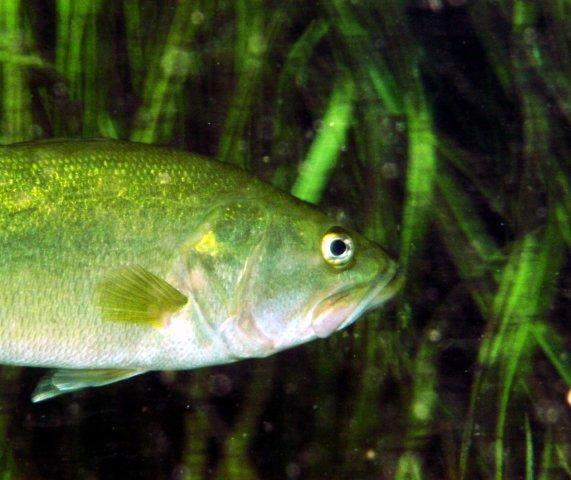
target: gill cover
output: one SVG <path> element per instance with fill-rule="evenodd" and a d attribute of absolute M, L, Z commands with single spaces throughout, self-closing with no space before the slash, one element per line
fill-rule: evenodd
<path fill-rule="evenodd" d="M 234 359 L 268 355 L 274 351 L 274 345 L 257 326 L 253 313 L 254 305 L 257 300 L 254 284 L 258 262 L 269 261 L 266 249 L 271 226 L 271 220 L 269 214 L 255 202 L 242 200 L 222 203 L 211 210 L 199 227 L 186 244 L 182 253 L 182 262 L 179 266 L 179 280 L 185 285 L 201 324 L 209 330 L 205 335 L 215 335 L 221 338 Z"/>

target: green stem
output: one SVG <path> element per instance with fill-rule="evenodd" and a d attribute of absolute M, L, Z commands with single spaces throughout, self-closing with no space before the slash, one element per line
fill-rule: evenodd
<path fill-rule="evenodd" d="M 311 203 L 318 203 L 337 162 L 338 157 L 344 147 L 351 120 L 354 86 L 352 80 L 344 79 L 336 84 L 332 93 L 325 113 L 322 120 L 321 125 L 304 161 L 301 165 L 298 177 L 291 191 L 292 195 Z"/>

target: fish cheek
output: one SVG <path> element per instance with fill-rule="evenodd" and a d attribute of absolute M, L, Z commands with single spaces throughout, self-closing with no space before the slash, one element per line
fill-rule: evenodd
<path fill-rule="evenodd" d="M 257 356 L 266 356 L 274 351 L 272 342 L 258 329 L 252 314 L 252 310 L 256 300 L 255 289 L 256 266 L 265 256 L 271 217 L 260 205 L 246 201 L 222 205 L 212 210 L 183 247 L 181 269 L 178 274 L 185 286 L 185 292 L 189 296 L 196 311 L 199 323 L 223 340 L 232 356 L 236 359 Z"/>
<path fill-rule="evenodd" d="M 312 257 L 313 251 L 309 243 L 291 223 L 279 222 L 271 230 L 252 275 L 252 281 L 249 287 L 252 317 L 258 329 L 274 341 L 277 351 L 300 343 L 309 325 L 305 325 L 306 313 L 316 293 L 316 289 L 320 289 L 320 277 L 316 276 Z"/>
<path fill-rule="evenodd" d="M 228 305 L 229 316 L 220 327 L 219 331 L 227 346 L 236 358 L 264 357 L 276 352 L 279 344 L 268 333 L 259 322 L 259 318 L 256 314 L 258 303 L 266 300 L 261 293 L 260 286 L 267 280 L 264 276 L 264 264 L 272 259 L 272 253 L 270 249 L 272 234 L 272 226 L 268 215 L 261 228 L 255 229 L 256 236 L 250 236 L 247 245 L 242 251 L 248 254 L 242 258 L 242 265 L 230 298 Z"/>

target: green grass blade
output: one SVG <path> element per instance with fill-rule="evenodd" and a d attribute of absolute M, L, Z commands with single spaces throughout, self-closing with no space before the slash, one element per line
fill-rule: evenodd
<path fill-rule="evenodd" d="M 559 466 L 565 473 L 569 479 L 571 476 L 571 446 L 567 443 L 559 443 L 555 445 L 555 452 Z"/>
<path fill-rule="evenodd" d="M 268 380 L 274 361 L 270 359 L 267 363 L 258 362 L 252 374 L 252 379 L 249 383 L 246 395 L 245 408 L 240 412 L 240 416 L 230 433 L 226 448 L 225 462 L 220 467 L 220 474 L 218 478 L 222 480 L 241 480 L 245 478 L 255 480 L 260 478 L 248 455 L 252 432 L 254 431 L 265 403 L 271 390 Z"/>
<path fill-rule="evenodd" d="M 529 367 L 531 355 L 535 346 L 531 333 L 536 322 L 540 322 L 545 311 L 551 303 L 555 290 L 555 280 L 563 259 L 563 245 L 553 215 L 545 232 L 533 232 L 526 235 L 521 242 L 513 247 L 507 264 L 503 270 L 497 293 L 492 304 L 493 319 L 497 319 L 497 324 L 482 343 L 479 353 L 479 362 L 484 368 L 484 373 L 477 377 L 472 390 L 469 419 L 464 431 L 461 454 L 460 467 L 462 479 L 466 473 L 476 399 L 482 390 L 488 387 L 488 381 L 500 382 L 501 387 L 498 399 L 498 416 L 496 424 L 495 457 L 495 479 L 503 478 L 503 472 L 505 449 L 505 427 L 516 377 L 523 378 L 530 373 Z M 499 379 L 487 380 L 491 374 L 499 375 Z"/>
<path fill-rule="evenodd" d="M 571 478 L 571 463 L 569 459 L 571 458 L 571 447 L 568 442 L 554 440 L 554 431 L 550 428 L 546 433 L 541 456 L 541 463 L 539 467 L 539 471 L 538 480 L 549 480 L 563 478 Z"/>
<path fill-rule="evenodd" d="M 553 468 L 554 444 L 551 432 L 547 430 L 545 437 L 544 445 L 541 456 L 541 462 L 540 469 L 538 477 L 539 480 L 551 480 L 550 472 L 552 472 Z"/>
<path fill-rule="evenodd" d="M 520 361 L 532 353 L 533 343 L 530 334 L 533 322 L 539 319 L 545 309 L 551 302 L 551 296 L 554 292 L 553 275 L 559 270 L 562 259 L 562 246 L 553 219 L 544 235 L 530 233 L 525 237 L 520 250 L 515 252 L 519 257 L 516 270 L 506 269 L 502 282 L 505 288 L 500 287 L 499 293 L 494 304 L 494 312 L 501 317 L 500 327 L 492 343 L 484 364 L 491 366 L 499 362 L 502 379 L 502 388 L 500 396 L 495 445 L 496 463 L 495 479 L 500 479 L 503 475 L 505 423 L 507 416 L 511 391 L 517 373 L 524 376 L 527 370 L 521 370 Z M 524 363 L 529 366 L 529 360 Z"/>
<path fill-rule="evenodd" d="M 249 164 L 248 151 L 249 141 L 245 135 L 247 123 L 254 108 L 262 77 L 264 60 L 272 34 L 272 28 L 267 30 L 264 26 L 266 19 L 265 10 L 262 6 L 261 0 L 237 0 L 235 4 L 236 14 L 236 32 L 234 68 L 237 75 L 237 84 L 227 116 L 217 156 L 220 161 L 226 162 L 245 167 Z M 279 17 L 279 12 L 275 11 L 274 16 L 274 23 Z"/>
<path fill-rule="evenodd" d="M 403 113 L 402 90 L 395 77 L 394 71 L 392 71 L 387 61 L 369 47 L 373 42 L 370 32 L 364 27 L 355 13 L 353 6 L 341 0 L 324 3 L 330 14 L 331 22 L 339 31 L 349 52 L 366 75 L 376 91 L 380 100 L 390 114 L 398 115 Z"/>
<path fill-rule="evenodd" d="M 177 3 L 175 11 L 166 36 L 162 41 L 158 43 L 157 52 L 152 58 L 153 63 L 149 66 L 142 93 L 143 103 L 137 112 L 133 129 L 130 136 L 131 140 L 145 143 L 162 142 L 169 140 L 172 135 L 175 120 L 179 107 L 176 102 L 177 96 L 181 92 L 182 86 L 192 72 L 195 60 L 190 49 L 191 43 L 196 33 L 197 27 L 192 17 L 198 2 L 192 0 L 182 0 Z"/>
<path fill-rule="evenodd" d="M 534 480 L 534 461 L 533 438 L 531 428 L 528 416 L 526 414 L 525 419 L 525 425 L 526 447 L 526 463 L 525 480 Z"/>
<path fill-rule="evenodd" d="M 436 359 L 437 353 L 435 343 L 431 340 L 429 330 L 415 358 L 413 374 L 413 384 L 410 409 L 409 414 L 409 426 L 408 435 L 411 445 L 417 439 L 426 439 L 429 435 L 433 420 L 438 398 L 437 387 L 438 383 L 438 379 L 436 367 Z"/>
<path fill-rule="evenodd" d="M 355 154 L 359 164 L 354 168 L 357 172 L 361 191 L 367 192 L 365 199 L 362 195 L 358 199 L 365 221 L 364 232 L 366 236 L 382 245 L 394 247 L 398 242 L 398 203 L 393 194 L 391 186 L 400 174 L 395 158 L 396 153 L 401 146 L 402 137 L 399 133 L 398 123 L 375 98 L 375 94 L 368 83 L 362 80 L 357 83 L 356 95 L 360 103 L 360 108 L 355 109 L 353 130 Z"/>
<path fill-rule="evenodd" d="M 130 69 L 132 81 L 136 90 L 141 91 L 144 78 L 145 65 L 144 44 L 145 33 L 144 22 L 141 16 L 139 0 L 124 0 L 122 5 L 123 9 L 123 16 L 125 20 L 126 38 L 127 45 L 128 63 Z"/>
<path fill-rule="evenodd" d="M 300 167 L 299 175 L 291 191 L 294 196 L 311 203 L 318 203 L 344 146 L 351 121 L 352 106 L 354 91 L 354 85 L 351 79 L 346 78 L 336 83 L 332 93 L 325 113 L 322 120 L 321 125 L 305 159 Z"/>
<path fill-rule="evenodd" d="M 418 456 L 411 452 L 404 453 L 399 459 L 396 470 L 395 476 L 395 480 L 421 480 L 425 478 L 422 474 L 422 463 Z"/>
<path fill-rule="evenodd" d="M 81 105 L 81 124 L 75 124 L 67 111 L 57 111 L 52 119 L 52 126 L 56 136 L 82 135 L 88 137 L 96 137 L 101 136 L 115 138 L 120 135 L 120 128 L 108 112 L 108 88 L 106 77 L 110 70 L 108 44 L 102 39 L 105 29 L 101 27 L 100 19 L 103 12 L 103 0 L 95 0 L 91 2 L 71 2 L 67 0 L 59 0 L 56 4 L 56 43 L 55 70 L 61 77 L 61 95 Z"/>
<path fill-rule="evenodd" d="M 558 194 L 558 200 L 555 206 L 556 216 L 560 227 L 560 231 L 569 249 L 571 249 L 571 183 L 567 175 L 564 174 L 562 170 L 558 168 L 555 174 L 555 184 Z"/>
<path fill-rule="evenodd" d="M 495 450 L 495 480 L 501 480 L 504 475 L 505 449 L 505 430 L 511 393 L 516 375 L 517 370 L 526 351 L 529 346 L 528 342 L 529 334 L 529 324 L 523 324 L 518 328 L 516 332 L 510 335 L 510 355 L 507 360 L 503 374 L 502 385 L 498 409 L 498 416 L 496 430 L 496 438 L 494 442 Z"/>
<path fill-rule="evenodd" d="M 2 95 L 0 125 L 0 143 L 11 143 L 31 139 L 34 130 L 29 127 L 33 124 L 30 107 L 31 99 L 28 89 L 26 67 L 16 60 L 22 60 L 22 49 L 26 39 L 26 31 L 21 13 L 22 5 L 20 1 L 4 1 L 0 3 L 0 32 L 2 39 L 4 57 L 13 59 L 10 61 L 2 61 L 1 66 L 1 89 Z"/>
<path fill-rule="evenodd" d="M 408 268 L 412 257 L 418 253 L 428 223 L 431 216 L 432 199 L 437 162 L 436 147 L 436 139 L 432 121 L 432 112 L 427 102 L 421 85 L 418 81 L 416 91 L 408 93 L 406 99 L 406 111 L 408 138 L 408 160 L 406 184 L 406 196 L 403 208 L 402 230 L 401 237 L 401 262 L 405 270 Z"/>
<path fill-rule="evenodd" d="M 316 46 L 329 30 L 329 25 L 324 19 L 319 19 L 312 22 L 306 30 L 293 45 L 286 58 L 278 83 L 278 87 L 276 97 L 278 100 L 274 121 L 274 136 L 280 136 L 279 131 L 283 128 L 288 128 L 285 124 L 285 119 L 287 108 L 289 104 L 286 100 L 293 84 L 300 88 L 307 82 L 308 64 Z"/>
<path fill-rule="evenodd" d="M 448 250 L 453 257 L 456 267 L 484 317 L 488 315 L 492 299 L 492 290 L 495 286 L 493 280 L 497 269 L 502 266 L 505 260 L 504 256 L 493 239 L 487 232 L 482 220 L 475 212 L 475 208 L 465 191 L 448 171 L 444 168 L 439 171 L 436 181 L 437 185 L 437 195 L 435 205 L 435 209 L 439 230 Z"/>
<path fill-rule="evenodd" d="M 472 153 L 465 150 L 449 140 L 440 136 L 437 147 L 439 156 L 445 164 L 441 170 L 442 174 L 450 176 L 455 169 L 462 173 L 470 182 L 485 198 L 490 208 L 494 211 L 502 216 L 507 216 L 506 205 L 507 198 L 503 193 L 502 188 L 504 188 L 502 184 L 495 175 L 490 175 L 489 171 L 493 168 L 494 159 Z M 468 193 L 464 191 L 464 196 Z"/>
<path fill-rule="evenodd" d="M 562 337 L 555 332 L 547 323 L 539 322 L 533 325 L 532 332 L 537 342 L 545 355 L 549 360 L 558 373 L 565 382 L 571 389 L 571 353 L 564 347 Z"/>
<path fill-rule="evenodd" d="M 11 411 L 4 407 L 4 398 L 0 402 L 0 478 L 3 480 L 11 480 L 17 478 L 17 466 L 12 447 L 8 437 L 8 431 Z M 21 369 L 12 367 L 0 367 L 0 385 L 11 384 L 16 384 Z"/>
<path fill-rule="evenodd" d="M 305 148 L 304 139 L 304 134 L 299 124 L 291 119 L 296 117 L 296 112 L 291 108 L 297 105 L 297 96 L 300 90 L 306 88 L 306 84 L 311 77 L 311 66 L 310 62 L 315 48 L 329 31 L 329 25 L 325 20 L 319 19 L 312 22 L 294 44 L 288 53 L 278 81 L 275 111 L 273 119 L 273 141 L 271 157 L 273 161 L 278 161 L 278 166 L 272 178 L 273 185 L 284 190 L 289 190 L 293 181 L 293 176 L 295 165 L 291 163 L 290 159 Z"/>

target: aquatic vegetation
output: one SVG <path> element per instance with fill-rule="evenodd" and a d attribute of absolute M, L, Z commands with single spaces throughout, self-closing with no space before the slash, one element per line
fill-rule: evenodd
<path fill-rule="evenodd" d="M 571 475 L 571 405 L 570 252 L 571 244 L 571 81 L 571 7 L 567 1 L 388 1 L 264 2 L 257 0 L 226 2 L 125 0 L 92 2 L 16 0 L 0 2 L 0 140 L 5 143 L 44 137 L 104 136 L 177 146 L 244 167 L 267 180 L 350 221 L 358 229 L 400 255 L 407 281 L 397 303 L 340 335 L 263 360 L 175 375 L 162 374 L 34 407 L 25 404 L 41 372 L 2 368 L 0 469 L 7 479 L 131 475 L 140 478 L 385 478 L 443 479 L 500 478 L 552 479 Z M 64 449 L 67 462 L 58 462 Z"/>

